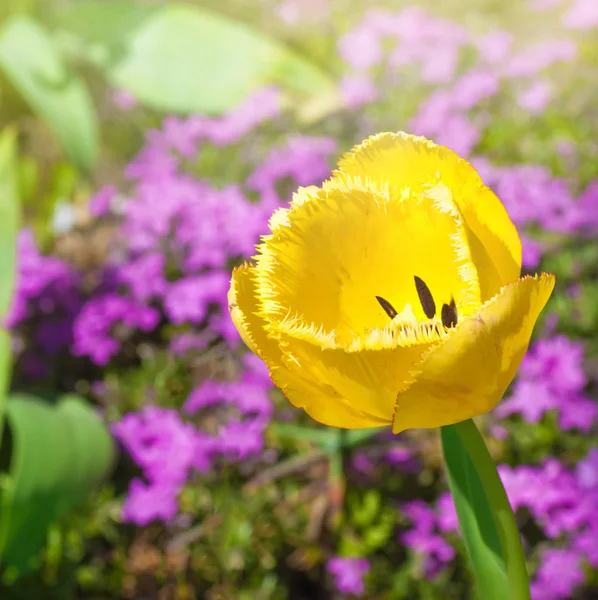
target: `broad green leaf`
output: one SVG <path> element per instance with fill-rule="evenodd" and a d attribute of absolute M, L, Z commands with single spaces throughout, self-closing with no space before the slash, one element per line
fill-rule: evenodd
<path fill-rule="evenodd" d="M 110 435 L 103 423 L 98 419 L 89 405 L 76 396 L 64 396 L 55 406 L 31 396 L 16 396 L 8 398 L 6 423 L 10 434 L 10 447 L 4 447 L 0 468 L 4 473 L 2 502 L 0 516 L 0 544 L 4 563 L 27 571 L 43 542 L 49 525 L 78 504 L 97 486 L 111 466 L 114 450 Z"/>
<path fill-rule="evenodd" d="M 477 581 L 479 597 L 485 600 L 503 600 L 509 588 L 505 564 L 496 523 L 483 487 L 475 467 L 454 426 L 441 427 L 441 437 L 449 483 L 459 520 L 462 535 Z"/>
<path fill-rule="evenodd" d="M 100 46 L 115 53 L 123 49 L 131 32 L 141 24 L 157 7 L 146 4 L 137 4 L 131 1 L 115 0 L 93 0 L 66 4 L 66 8 L 58 9 L 55 21 L 59 27 L 77 36 L 87 44 Z"/>
<path fill-rule="evenodd" d="M 90 94 L 83 80 L 69 71 L 62 57 L 48 33 L 41 25 L 32 19 L 22 16 L 15 16 L 6 21 L 0 32 L 0 69 L 34 111 L 40 115 L 54 132 L 71 161 L 84 171 L 90 171 L 95 163 L 98 150 L 98 126 L 96 113 Z"/>
<path fill-rule="evenodd" d="M 219 114 L 233 107 L 258 88 L 267 84 L 278 84 L 285 89 L 309 97 L 336 97 L 336 88 L 331 78 L 321 68 L 279 42 L 243 23 L 200 7 L 175 3 L 170 3 L 148 14 L 136 11 L 131 7 L 122 10 L 117 16 L 112 10 L 113 3 L 93 1 L 75 6 L 61 16 L 59 25 L 96 46 L 103 45 L 104 69 L 114 85 L 130 92 L 142 102 L 162 110 L 184 113 L 201 112 Z M 110 32 L 110 23 L 128 33 L 117 41 Z M 98 24 L 98 28 L 90 29 L 90 20 Z M 317 114 L 320 109 L 309 109 Z"/>
<path fill-rule="evenodd" d="M 16 132 L 11 129 L 5 129 L 0 135 L 0 445 L 2 441 L 2 424 L 4 409 L 4 403 L 11 366 L 10 343 L 9 335 L 1 325 L 9 307 L 13 287 L 16 251 L 16 238 L 18 229 L 20 206 L 18 188 L 18 179 L 16 137 Z"/>

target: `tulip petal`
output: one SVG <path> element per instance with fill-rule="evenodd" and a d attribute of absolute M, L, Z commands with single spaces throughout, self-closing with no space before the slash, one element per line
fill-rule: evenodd
<path fill-rule="evenodd" d="M 265 321 L 258 314 L 257 299 L 255 279 L 255 267 L 249 263 L 244 263 L 243 265 L 234 269 L 232 275 L 230 288 L 228 294 L 228 307 L 233 321 L 243 340 L 250 350 L 268 363 L 278 365 L 281 361 L 282 354 L 276 341 L 268 337 L 265 327 Z"/>
<path fill-rule="evenodd" d="M 381 296 L 401 314 L 409 304 L 417 321 L 429 321 L 417 291 L 416 277 L 424 281 L 436 302 L 438 319 L 441 306 L 454 298 L 460 315 L 474 314 L 480 306 L 480 293 L 477 272 L 471 260 L 461 221 L 453 206 L 432 195 L 411 196 L 408 189 L 400 193 L 396 190 L 379 191 L 330 189 L 326 190 L 303 191 L 302 199 L 285 212 L 276 213 L 273 234 L 264 237 L 257 257 L 256 274 L 261 316 L 266 320 L 269 331 L 274 334 L 279 329 L 325 347 L 351 346 L 355 338 L 366 337 L 370 331 L 384 328 L 390 321 L 375 296 Z M 292 328 L 289 323 L 299 324 Z"/>
<path fill-rule="evenodd" d="M 373 190 L 388 184 L 401 189 L 424 190 L 442 182 L 451 192 L 454 200 L 471 234 L 470 244 L 473 262 L 477 264 L 482 292 L 482 301 L 486 301 L 495 295 L 502 286 L 515 280 L 520 276 L 521 264 L 521 243 L 516 229 L 499 199 L 483 183 L 475 169 L 451 150 L 420 137 L 399 132 L 376 134 L 355 147 L 340 160 L 338 169 L 324 187 L 347 187 L 347 178 L 359 178 L 365 186 Z M 495 271 L 495 277 L 488 268 L 490 264 Z"/>
<path fill-rule="evenodd" d="M 311 417 L 322 423 L 333 426 L 347 428 L 363 428 L 390 425 L 392 414 L 392 403 L 383 421 L 354 407 L 346 400 L 324 379 L 311 377 L 312 371 L 303 372 L 291 371 L 285 366 L 282 354 L 278 342 L 267 335 L 264 321 L 257 313 L 257 298 L 255 280 L 255 267 L 247 263 L 233 271 L 228 300 L 231 317 L 247 346 L 265 362 L 269 369 L 272 380 L 290 402 L 297 408 L 304 408 Z M 288 355 L 285 360 L 289 362 Z"/>
<path fill-rule="evenodd" d="M 351 404 L 330 386 L 321 381 L 299 376 L 285 368 L 277 368 L 271 369 L 271 376 L 274 383 L 279 388 L 290 403 L 297 408 L 303 408 L 308 415 L 317 422 L 330 426 L 348 429 L 358 429 L 385 426 L 391 424 L 392 410 L 384 420 L 363 412 Z"/>
<path fill-rule="evenodd" d="M 424 344 L 389 349 L 367 350 L 348 352 L 341 348 L 323 349 L 307 341 L 282 334 L 279 340 L 287 373 L 280 373 L 279 379 L 283 381 L 290 375 L 311 382 L 314 388 L 316 382 L 325 384 L 327 401 L 322 403 L 320 398 L 314 395 L 313 390 L 304 384 L 300 387 L 289 382 L 290 393 L 284 393 L 294 405 L 303 407 L 314 419 L 333 426 L 351 428 L 372 427 L 391 424 L 397 394 L 408 385 L 410 372 L 430 345 Z M 370 425 L 364 424 L 366 419 Z"/>
<path fill-rule="evenodd" d="M 512 380 L 527 349 L 535 322 L 553 290 L 555 281 L 553 275 L 543 274 L 535 277 L 525 277 L 503 287 L 500 293 L 481 308 L 478 314 L 461 321 L 451 336 L 441 343 L 434 345 L 413 372 L 413 384 L 397 396 L 393 425 L 393 432 L 397 433 L 410 428 L 421 427 L 426 428 L 442 426 L 462 421 L 489 411 L 498 403 Z"/>

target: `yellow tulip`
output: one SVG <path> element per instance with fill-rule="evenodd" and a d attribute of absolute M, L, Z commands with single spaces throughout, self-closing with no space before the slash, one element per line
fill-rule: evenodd
<path fill-rule="evenodd" d="M 392 424 L 394 433 L 416 427 L 436 427 L 456 423 L 489 411 L 499 402 L 526 352 L 535 322 L 554 288 L 554 275 L 521 276 L 521 241 L 502 203 L 483 183 L 473 167 L 450 150 L 422 138 L 402 133 L 381 133 L 370 138 L 342 157 L 338 168 L 321 187 L 299 188 L 289 207 L 276 211 L 269 222 L 271 233 L 262 239 L 254 264 L 246 264 L 234 270 L 228 302 L 233 321 L 248 347 L 266 362 L 273 380 L 292 404 L 323 424 L 344 428 L 366 428 Z"/>

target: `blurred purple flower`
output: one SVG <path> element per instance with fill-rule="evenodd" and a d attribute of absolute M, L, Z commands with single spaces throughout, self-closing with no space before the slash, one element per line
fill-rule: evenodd
<path fill-rule="evenodd" d="M 329 560 L 327 564 L 327 570 L 334 578 L 334 585 L 339 592 L 346 594 L 351 594 L 360 596 L 365 594 L 365 585 L 363 579 L 370 569 L 370 564 L 368 560 L 364 558 L 350 557 L 352 558 L 338 556 Z"/>
<path fill-rule="evenodd" d="M 594 0 L 573 0 L 572 4 L 563 15 L 562 22 L 565 28 L 577 30 L 589 30 L 598 27 L 598 3 Z"/>
<path fill-rule="evenodd" d="M 583 371 L 584 350 L 582 344 L 573 341 L 564 336 L 556 336 L 535 343 L 523 359 L 518 377 L 511 395 L 496 408 L 496 414 L 501 417 L 516 413 L 520 414 L 529 422 L 534 423 L 539 421 L 546 411 L 556 409 L 559 413 L 559 424 L 564 429 L 576 428 L 586 431 L 590 429 L 598 416 L 598 405 L 584 396 L 583 391 L 587 383 L 587 379 Z"/>
<path fill-rule="evenodd" d="M 584 489 L 594 489 L 598 490 L 598 448 L 593 448 L 584 459 L 578 462 L 576 466 L 576 474 L 580 487 Z"/>
<path fill-rule="evenodd" d="M 443 532 L 449 532 L 458 531 L 459 527 L 457 515 L 453 498 L 451 492 L 444 492 L 439 497 L 436 504 L 437 514 L 438 512 L 437 523 L 438 529 Z"/>
<path fill-rule="evenodd" d="M 535 240 L 533 240 L 524 234 L 521 235 L 522 247 L 522 265 L 525 269 L 532 270 L 536 269 L 540 264 L 543 252 L 543 248 L 542 244 Z"/>
<path fill-rule="evenodd" d="M 363 74 L 357 75 L 347 75 L 342 78 L 339 84 L 341 95 L 347 107 L 353 109 L 358 107 L 375 101 L 378 97 L 378 92 L 371 78 L 367 75 Z"/>
<path fill-rule="evenodd" d="M 177 411 L 173 409 L 164 409 L 152 406 L 146 406 L 140 412 L 127 414 L 112 427 L 113 434 L 123 445 L 135 462 L 143 471 L 144 476 L 150 481 L 156 483 L 168 482 L 174 485 L 179 485 L 185 482 L 189 468 L 192 463 L 195 445 L 196 433 L 192 425 L 182 421 Z"/>
<path fill-rule="evenodd" d="M 527 88 L 518 95 L 518 105 L 525 110 L 535 114 L 540 114 L 546 109 L 552 98 L 552 86 L 548 81 L 541 79 L 537 79 L 530 84 Z"/>
<path fill-rule="evenodd" d="M 244 376 L 245 380 L 259 383 L 267 387 L 273 387 L 268 368 L 264 361 L 256 355 L 252 353 L 247 353 L 242 357 L 243 364 L 246 369 Z"/>
<path fill-rule="evenodd" d="M 203 333 L 188 331 L 177 335 L 171 340 L 168 348 L 170 352 L 178 356 L 184 355 L 191 351 L 201 351 L 206 349 L 210 340 L 210 336 Z"/>
<path fill-rule="evenodd" d="M 131 93 L 125 90 L 120 89 L 114 91 L 112 95 L 112 101 L 115 106 L 121 110 L 125 111 L 129 111 L 133 109 L 137 106 L 137 100 L 135 96 Z"/>
<path fill-rule="evenodd" d="M 280 202 L 276 188 L 276 184 L 281 180 L 290 176 L 297 185 L 304 186 L 321 183 L 329 174 L 329 155 L 336 151 L 337 143 L 333 138 L 320 137 L 296 136 L 291 138 L 283 145 L 272 149 L 264 161 L 255 170 L 247 180 L 247 185 L 252 189 L 260 193 L 267 209 L 278 206 Z"/>
<path fill-rule="evenodd" d="M 408 448 L 395 445 L 388 450 L 385 455 L 385 459 L 389 464 L 407 472 L 417 472 L 419 469 L 419 462 L 413 451 Z"/>
<path fill-rule="evenodd" d="M 186 158 L 191 158 L 198 152 L 200 143 L 204 141 L 220 146 L 225 146 L 239 142 L 245 135 L 265 121 L 273 119 L 279 116 L 282 102 L 281 92 L 276 88 L 266 87 L 257 91 L 222 116 L 214 118 L 201 115 L 196 115 L 186 118 L 171 116 L 165 118 L 161 129 L 148 131 L 146 138 L 147 147 L 160 149 L 164 152 L 174 151 Z"/>
<path fill-rule="evenodd" d="M 562 334 L 549 339 L 540 340 L 534 344 L 531 351 L 527 353 L 522 362 L 521 371 L 525 377 L 535 378 L 546 377 L 552 390 L 565 392 L 574 391 L 579 391 L 587 384 L 587 378 L 583 371 L 584 347 L 582 343 L 570 339 Z"/>
<path fill-rule="evenodd" d="M 215 271 L 206 274 L 190 276 L 172 283 L 165 296 L 164 307 L 166 314 L 171 322 L 175 324 L 180 324 L 185 322 L 200 323 L 206 318 L 209 304 L 220 304 L 226 307 L 226 295 L 228 291 L 230 275 L 224 272 Z"/>
<path fill-rule="evenodd" d="M 581 566 L 581 558 L 578 552 L 562 549 L 564 550 L 547 550 L 542 553 L 542 563 L 536 574 L 536 578 L 531 587 L 532 596 L 533 600 L 565 600 L 573 597 L 575 589 L 585 581 L 585 576 Z"/>
<path fill-rule="evenodd" d="M 164 271 L 166 263 L 166 259 L 164 255 L 158 252 L 150 252 L 119 266 L 118 271 L 118 277 L 121 283 L 125 284 L 129 289 L 133 298 L 141 302 L 154 298 L 161 297 L 166 291 L 168 285 L 164 276 Z"/>
<path fill-rule="evenodd" d="M 131 523 L 140 526 L 144 526 L 155 520 L 167 521 L 175 517 L 178 511 L 177 497 L 180 490 L 176 486 L 160 482 L 147 484 L 135 477 L 130 483 L 127 497 L 123 505 L 121 516 L 124 522 Z"/>
<path fill-rule="evenodd" d="M 424 558 L 424 569 L 426 576 L 433 577 L 449 562 L 455 557 L 456 551 L 442 536 L 440 532 L 437 513 L 422 500 L 415 500 L 401 506 L 402 513 L 412 522 L 412 528 L 401 534 L 401 542 Z M 444 515 L 443 526 L 447 526 L 446 514 Z"/>
<path fill-rule="evenodd" d="M 487 63 L 494 64 L 504 61 L 507 57 L 513 41 L 513 34 L 507 31 L 501 30 L 495 30 L 481 36 L 476 40 L 476 44 L 480 58 Z"/>
<path fill-rule="evenodd" d="M 507 62 L 504 69 L 504 76 L 512 78 L 527 78 L 535 75 L 547 68 L 559 62 L 568 62 L 573 60 L 577 55 L 577 47 L 575 43 L 569 40 L 556 38 L 544 40 L 519 52 L 511 57 Z"/>
<path fill-rule="evenodd" d="M 527 164 L 508 167 L 498 167 L 479 161 L 475 164 L 480 170 L 484 183 L 493 189 L 503 202 L 510 216 L 517 226 L 523 226 L 533 223 L 537 223 L 548 230 L 563 232 L 574 231 L 576 226 L 575 220 L 577 213 L 576 203 L 565 180 L 552 175 L 545 167 Z"/>
<path fill-rule="evenodd" d="M 69 315 L 76 313 L 80 306 L 81 298 L 78 288 L 80 281 L 79 275 L 65 262 L 55 257 L 42 255 L 39 251 L 32 232 L 26 228 L 19 233 L 17 240 L 17 257 L 15 289 L 6 319 L 7 327 L 13 327 L 28 317 L 30 311 L 35 310 L 48 315 L 52 314 Z"/>
<path fill-rule="evenodd" d="M 509 397 L 496 408 L 496 415 L 501 418 L 513 414 L 521 414 L 527 423 L 538 423 L 546 411 L 555 409 L 559 407 L 559 397 L 552 393 L 547 383 L 543 381 L 533 381 L 521 379 L 515 383 L 513 391 Z"/>
<path fill-rule="evenodd" d="M 481 136 L 480 129 L 473 124 L 466 116 L 457 113 L 450 116 L 442 128 L 435 136 L 435 142 L 448 147 L 461 156 L 469 156 L 477 144 Z"/>
<path fill-rule="evenodd" d="M 110 214 L 114 200 L 118 193 L 116 186 L 108 185 L 102 188 L 89 199 L 89 206 L 90 214 L 95 217 L 104 217 Z"/>
<path fill-rule="evenodd" d="M 193 414 L 199 410 L 222 402 L 235 405 L 242 415 L 251 415 L 269 418 L 272 413 L 272 404 L 268 395 L 268 390 L 272 385 L 269 380 L 267 386 L 261 381 L 257 381 L 246 373 L 240 382 L 218 382 L 211 380 L 207 380 L 198 388 L 193 391 L 185 403 L 183 409 L 186 414 Z"/>
<path fill-rule="evenodd" d="M 114 294 L 106 294 L 101 296 L 94 297 L 85 304 L 76 319 L 73 326 L 74 340 L 72 351 L 75 356 L 87 356 L 96 364 L 102 366 L 107 365 L 110 359 L 119 352 L 121 343 L 114 335 L 114 325 L 121 324 L 126 326 L 130 332 L 137 330 L 148 332 L 152 331 L 159 323 L 160 315 L 156 309 L 139 303 L 131 299 Z"/>
<path fill-rule="evenodd" d="M 263 434 L 267 423 L 262 419 L 249 419 L 243 421 L 231 420 L 222 427 L 219 433 L 218 438 L 220 445 L 219 450 L 223 455 L 240 460 L 245 460 L 248 456 L 259 453 L 263 449 L 264 443 Z"/>
<path fill-rule="evenodd" d="M 472 108 L 483 100 L 496 95 L 499 90 L 499 80 L 491 70 L 478 68 L 469 71 L 456 80 L 451 87 L 450 96 L 452 105 L 457 109 L 468 110 Z"/>
<path fill-rule="evenodd" d="M 362 23 L 344 35 L 338 42 L 339 55 L 355 70 L 365 70 L 380 64 L 383 58 L 383 51 L 379 34 L 365 23 Z"/>

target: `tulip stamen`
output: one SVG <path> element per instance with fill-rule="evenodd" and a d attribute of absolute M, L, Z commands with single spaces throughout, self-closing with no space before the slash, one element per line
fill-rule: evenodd
<path fill-rule="evenodd" d="M 435 315 L 436 311 L 436 306 L 430 290 L 424 281 L 417 276 L 414 276 L 415 285 L 421 305 L 425 314 L 428 319 L 432 319 Z"/>
<path fill-rule="evenodd" d="M 454 298 L 452 298 L 450 304 L 451 305 L 443 304 L 441 314 L 442 323 L 446 328 L 450 328 L 455 327 L 458 321 L 457 313 Z"/>
<path fill-rule="evenodd" d="M 398 312 L 395 309 L 388 301 L 383 298 L 379 296 L 375 296 L 377 300 L 388 316 L 392 319 L 397 316 Z"/>

